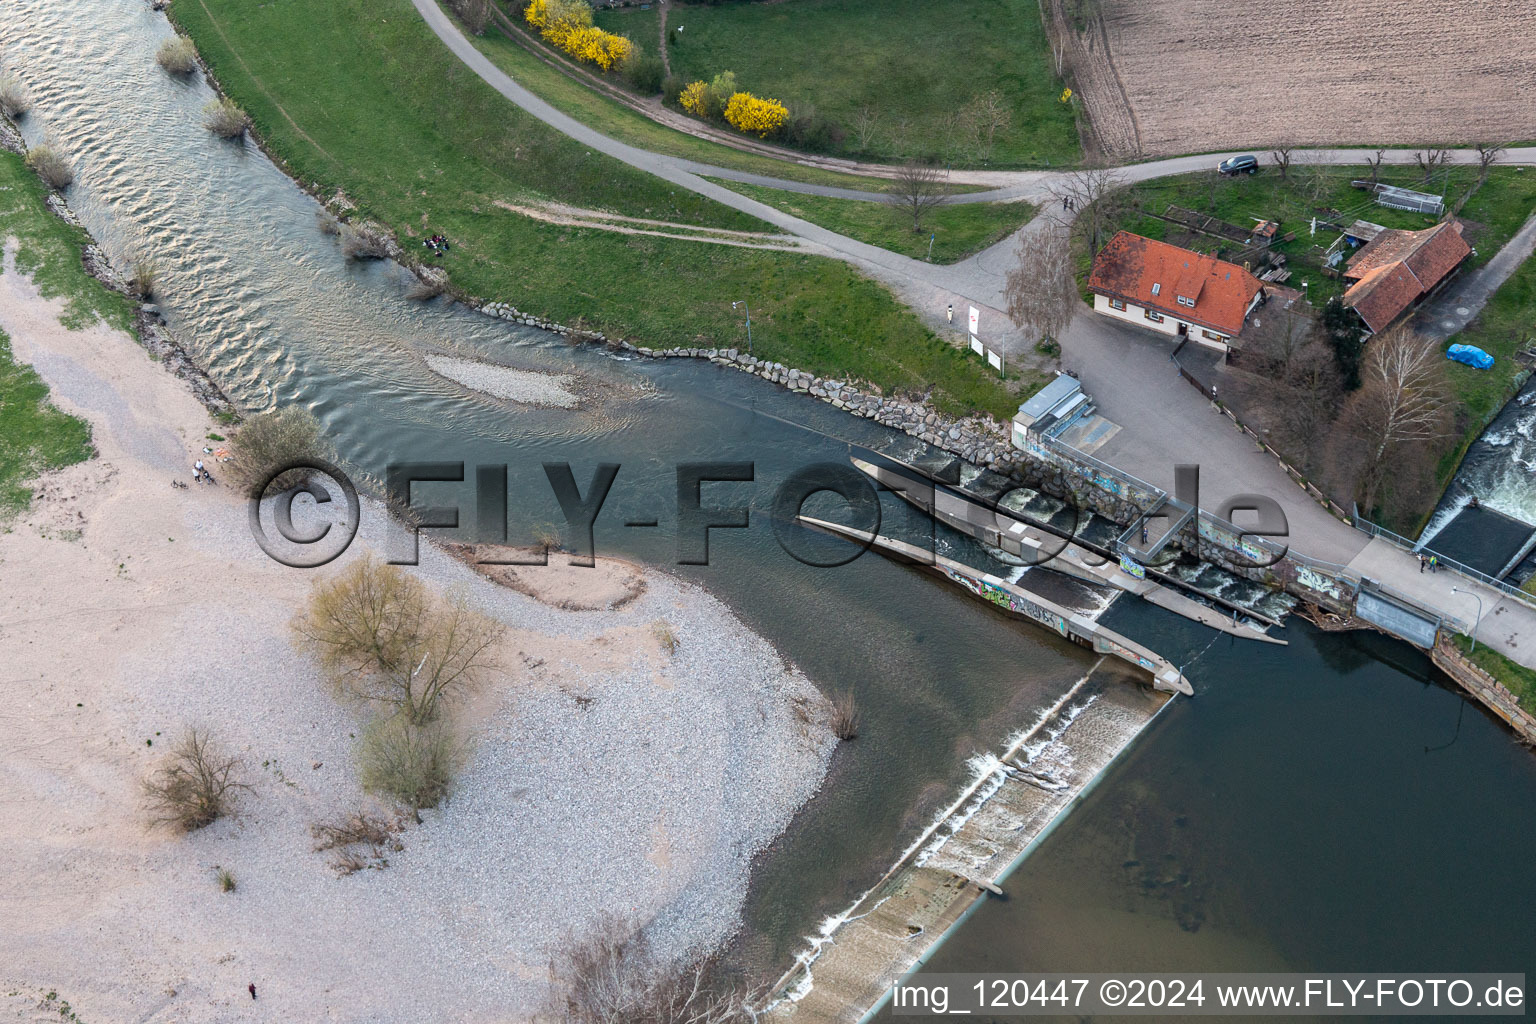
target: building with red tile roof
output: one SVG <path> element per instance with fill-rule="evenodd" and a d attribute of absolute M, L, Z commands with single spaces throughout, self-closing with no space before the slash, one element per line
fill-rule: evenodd
<path fill-rule="evenodd" d="M 1343 277 L 1353 282 L 1343 297 L 1344 305 L 1357 313 L 1373 333 L 1379 333 L 1421 302 L 1454 274 L 1471 253 L 1471 249 L 1463 237 L 1460 222 L 1451 221 L 1418 231 L 1391 229 L 1383 230 L 1349 260 Z"/>
<path fill-rule="evenodd" d="M 1095 294 L 1095 311 L 1175 336 L 1187 336 L 1200 343 L 1224 349 L 1241 332 L 1250 312 L 1266 298 L 1262 283 L 1243 267 L 1180 247 L 1121 231 L 1096 255 L 1087 288 Z"/>

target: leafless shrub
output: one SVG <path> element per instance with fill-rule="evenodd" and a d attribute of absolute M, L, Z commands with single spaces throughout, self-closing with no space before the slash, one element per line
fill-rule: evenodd
<path fill-rule="evenodd" d="M 333 823 L 316 823 L 311 826 L 311 833 L 316 842 L 314 849 L 317 853 L 352 845 L 364 844 L 383 848 L 394 843 L 395 827 L 387 820 L 359 811 L 344 817 Z"/>
<path fill-rule="evenodd" d="M 748 1007 L 752 993 L 719 980 L 716 963 L 706 960 L 674 966 L 663 961 L 634 923 L 611 915 L 598 923 L 587 938 L 568 940 L 550 965 L 554 992 L 542 1019 L 567 1024 L 750 1024 L 756 1017 Z"/>
<path fill-rule="evenodd" d="M 856 111 L 851 120 L 851 127 L 856 144 L 859 151 L 866 151 L 877 135 L 881 124 L 881 115 L 876 107 L 866 104 Z"/>
<path fill-rule="evenodd" d="M 0 113 L 13 120 L 18 120 L 25 116 L 31 108 L 31 97 L 24 84 L 12 74 L 2 74 L 0 78 Z"/>
<path fill-rule="evenodd" d="M 910 159 L 897 171 L 888 200 L 893 206 L 912 216 L 913 232 L 920 232 L 923 218 L 934 208 L 943 202 L 945 195 L 940 173 L 936 167 Z"/>
<path fill-rule="evenodd" d="M 502 625 L 470 609 L 461 596 L 436 601 L 420 581 L 370 555 L 358 560 L 337 575 L 316 585 L 305 608 L 292 625 L 301 642 L 316 653 L 329 679 L 344 693 L 385 705 L 414 724 L 423 725 L 437 719 L 443 701 L 476 684 L 488 668 L 492 646 L 502 635 Z"/>
<path fill-rule="evenodd" d="M 398 819 L 391 821 L 359 811 L 351 814 L 333 823 L 317 823 L 311 826 L 311 833 L 315 840 L 314 851 L 319 852 L 335 851 L 330 865 L 342 876 L 367 868 L 382 868 L 388 865 L 387 851 L 399 852 L 405 848 L 396 836 L 401 826 Z"/>
<path fill-rule="evenodd" d="M 680 639 L 671 624 L 663 620 L 658 620 L 652 627 L 653 633 L 661 647 L 670 655 L 675 655 L 680 646 Z"/>
<path fill-rule="evenodd" d="M 189 38 L 179 34 L 165 40 L 158 49 L 156 56 L 157 63 L 167 72 L 174 75 L 188 75 L 197 68 L 197 54 L 194 42 Z"/>
<path fill-rule="evenodd" d="M 316 224 L 321 233 L 328 236 L 334 236 L 339 235 L 341 228 L 341 223 L 329 210 L 321 209 L 316 212 Z"/>
<path fill-rule="evenodd" d="M 1006 129 L 1012 122 L 1012 112 L 1006 100 L 998 90 L 991 90 L 974 98 L 966 107 L 964 113 L 965 122 L 973 134 L 976 145 L 984 158 L 990 158 L 995 145 L 995 137 L 998 132 Z"/>
<path fill-rule="evenodd" d="M 415 724 L 402 714 L 372 722 L 364 731 L 357 748 L 359 779 L 365 790 L 392 797 L 413 810 L 435 807 L 449 795 L 454 775 L 463 759 L 463 750 L 446 723 Z"/>
<path fill-rule="evenodd" d="M 406 296 L 408 300 L 426 302 L 442 294 L 446 287 L 444 282 L 436 279 L 417 279 L 407 289 Z"/>
<path fill-rule="evenodd" d="M 389 256 L 389 240 L 387 234 L 374 225 L 366 224 L 357 225 L 343 224 L 339 230 L 343 255 L 350 260 L 383 259 Z"/>
<path fill-rule="evenodd" d="M 323 457 L 325 450 L 319 423 L 311 413 L 297 406 L 288 407 L 252 416 L 243 422 L 233 435 L 236 459 L 229 468 L 235 483 L 248 494 L 263 483 L 274 470 Z M 289 470 L 275 478 L 269 487 L 282 491 L 300 484 L 311 475 L 307 470 Z"/>
<path fill-rule="evenodd" d="M 143 787 L 150 809 L 152 822 L 187 834 L 208 825 L 230 811 L 236 792 L 251 788 L 237 780 L 240 764 L 237 758 L 225 755 L 204 733 L 192 730 L 187 732 L 173 749 L 168 759 L 144 780 Z"/>
<path fill-rule="evenodd" d="M 536 544 L 546 552 L 560 550 L 563 542 L 561 532 L 558 526 L 552 523 L 540 523 L 533 528 L 532 534 Z"/>
<path fill-rule="evenodd" d="M 153 298 L 158 274 L 155 260 L 148 258 L 139 258 L 134 261 L 132 273 L 125 283 L 127 290 L 130 295 L 144 302 Z"/>
<path fill-rule="evenodd" d="M 448 5 L 474 36 L 483 34 L 489 22 L 493 8 L 491 0 L 449 0 Z"/>
<path fill-rule="evenodd" d="M 209 102 L 204 108 L 204 125 L 212 133 L 222 138 L 231 139 L 243 136 L 250 126 L 249 116 L 230 99 L 226 97 Z"/>
<path fill-rule="evenodd" d="M 62 191 L 74 181 L 74 173 L 72 165 L 68 158 L 51 142 L 44 142 L 29 149 L 26 156 L 26 164 L 46 184 L 53 189 Z"/>
<path fill-rule="evenodd" d="M 858 737 L 861 718 L 853 691 L 845 691 L 837 697 L 833 704 L 832 728 L 835 734 L 840 741 L 850 741 Z"/>

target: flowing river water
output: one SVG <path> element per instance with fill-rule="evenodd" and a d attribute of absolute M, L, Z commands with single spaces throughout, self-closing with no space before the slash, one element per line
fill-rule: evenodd
<path fill-rule="evenodd" d="M 834 570 L 808 567 L 780 550 L 768 514 L 774 489 L 792 472 L 812 462 L 845 462 L 852 444 L 906 458 L 922 452 L 918 442 L 737 372 L 699 362 L 631 360 L 486 318 L 440 299 L 423 305 L 404 298 L 409 276 L 391 264 L 348 264 L 316 223 L 317 206 L 252 144 L 219 141 L 200 126 L 207 85 L 171 80 L 153 62 L 168 23 L 137 0 L 10 0 L 0 7 L 0 59 L 23 75 L 37 103 L 23 128 L 30 142 L 52 135 L 77 161 L 69 203 L 114 259 L 154 258 L 165 316 L 202 365 L 244 410 L 294 403 L 311 409 L 349 461 L 379 476 L 387 462 L 423 459 L 509 464 L 514 534 L 561 518 L 539 463 L 569 460 L 583 486 L 598 461 L 623 465 L 597 528 L 597 548 L 663 567 L 707 586 L 825 689 L 854 691 L 864 714 L 862 736 L 839 754 L 825 788 L 761 862 L 747 908 L 750 959 L 779 967 L 821 916 L 848 905 L 966 779 L 966 757 L 990 749 L 1073 686 L 1094 659 L 1040 629 L 1006 620 L 956 590 L 871 555 Z M 1536 896 L 1536 836 L 1526 823 L 1536 802 L 1536 763 L 1495 723 L 1444 686 L 1420 654 L 1380 638 L 1287 628 L 1288 648 L 1237 642 L 1141 604 L 1117 603 L 1108 623 L 1187 667 L 1200 696 L 1171 706 L 1007 885 L 1015 899 L 985 905 L 938 955 L 951 965 L 1013 969 L 1248 964 L 1380 969 L 1536 969 L 1536 935 L 1523 914 Z M 676 566 L 674 465 L 689 461 L 753 461 L 753 482 L 709 485 L 707 503 L 752 505 L 751 528 L 712 534 L 709 566 Z M 473 393 L 429 371 L 424 356 L 437 351 L 577 377 L 584 403 L 570 410 L 514 405 Z M 654 530 L 622 525 L 657 518 Z"/>

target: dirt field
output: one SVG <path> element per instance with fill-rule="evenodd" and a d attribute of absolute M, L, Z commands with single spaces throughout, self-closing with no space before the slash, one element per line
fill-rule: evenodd
<path fill-rule="evenodd" d="M 1070 47 L 1081 97 L 1093 118 L 1099 145 L 1108 156 L 1124 159 L 1286 143 L 1321 145 L 1380 142 L 1407 145 L 1536 139 L 1536 108 L 1529 103 L 1528 86 L 1536 77 L 1536 4 L 1523 0 L 1300 0 L 1280 4 L 1234 3 L 1229 0 L 1096 0 L 1097 15 Z M 1090 6 L 1081 0 L 1064 0 L 1069 10 Z"/>

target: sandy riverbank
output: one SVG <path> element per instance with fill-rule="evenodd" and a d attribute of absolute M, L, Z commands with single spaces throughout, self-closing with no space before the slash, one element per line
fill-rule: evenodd
<path fill-rule="evenodd" d="M 0 645 L 8 694 L 0 713 L 9 741 L 0 757 L 0 1005 L 25 1017 L 53 989 L 86 1021 L 336 1020 L 340 1021 L 523 1020 L 542 998 L 551 946 L 610 911 L 635 916 L 673 953 L 714 945 L 736 929 L 751 861 L 821 784 L 832 749 L 825 699 L 712 596 L 663 574 L 614 563 L 586 581 L 555 557 L 547 580 L 521 567 L 522 593 L 483 577 L 444 552 L 423 544 L 419 576 L 438 586 L 463 588 L 475 605 L 508 625 L 495 680 L 459 712 L 474 748 L 453 800 L 405 831 L 386 868 L 337 877 L 327 854 L 313 852 L 309 825 L 369 805 L 355 782 L 350 751 L 361 715 L 338 702 L 289 640 L 287 624 L 315 575 L 270 562 L 250 539 L 243 506 L 228 488 L 173 489 L 213 426 L 197 401 L 128 337 L 102 328 L 72 333 L 57 325 L 57 310 L 9 265 L 0 277 L 0 326 L 50 386 L 57 405 L 92 422 L 100 457 L 41 480 L 33 509 L 0 532 Z M 252 791 L 234 816 L 184 839 L 146 829 L 137 783 L 181 729 L 206 727 L 242 758 Z M 383 517 L 365 504 L 362 534 L 341 562 L 382 546 Z M 220 893 L 215 867 L 232 871 L 238 889 Z M 660 621 L 679 639 L 674 653 L 657 636 Z"/>

